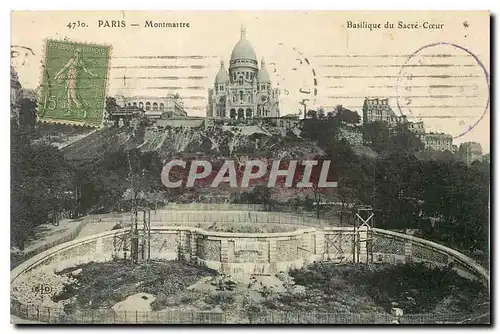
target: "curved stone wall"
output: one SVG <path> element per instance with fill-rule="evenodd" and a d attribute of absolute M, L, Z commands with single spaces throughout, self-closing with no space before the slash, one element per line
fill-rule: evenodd
<path fill-rule="evenodd" d="M 401 261 L 427 262 L 438 265 L 453 265 L 453 269 L 461 276 L 471 279 L 476 279 L 482 282 L 485 286 L 489 286 L 489 274 L 486 269 L 467 256 L 455 250 L 432 241 L 427 240 L 409 235 L 381 229 L 373 228 L 375 238 L 373 246 L 374 248 L 374 261 L 394 262 Z M 392 251 L 387 249 L 384 243 L 392 248 Z M 393 246 L 398 243 L 398 247 Z M 390 260 L 387 260 L 388 256 Z"/>
<path fill-rule="evenodd" d="M 164 259 L 169 260 L 180 259 L 199 263 L 216 270 L 226 273 L 258 273 L 262 274 L 283 271 L 293 268 L 297 268 L 317 259 L 315 245 L 316 229 L 304 227 L 291 232 L 269 233 L 240 233 L 214 232 L 192 227 L 162 227 L 152 227 L 150 246 L 152 259 Z M 117 258 L 125 258 L 131 255 L 125 244 L 125 235 L 131 230 L 124 228 L 75 240 L 56 246 L 29 259 L 14 269 L 11 273 L 11 282 L 19 276 L 32 270 L 47 270 L 47 267 L 55 271 L 91 261 L 102 262 Z"/>
<path fill-rule="evenodd" d="M 357 262 L 364 262 L 372 260 L 368 257 L 367 247 L 373 247 L 373 262 L 400 262 L 425 261 L 439 265 L 453 264 L 456 272 L 467 278 L 480 280 L 485 285 L 489 285 L 489 276 L 487 271 L 468 257 L 452 249 L 430 241 L 399 233 L 380 229 L 373 229 L 369 240 L 367 228 L 357 231 L 352 227 L 315 228 L 311 227 L 299 227 L 296 231 L 275 233 L 235 233 L 207 231 L 200 228 L 181 226 L 153 226 L 151 233 L 151 259 L 180 259 L 199 263 L 224 273 L 268 274 L 304 266 L 314 261 Z M 113 258 L 128 258 L 130 253 L 124 245 L 128 228 L 110 231 L 60 244 L 29 259 L 11 271 L 11 282 L 33 270 L 59 270 L 91 261 L 107 261 Z"/>

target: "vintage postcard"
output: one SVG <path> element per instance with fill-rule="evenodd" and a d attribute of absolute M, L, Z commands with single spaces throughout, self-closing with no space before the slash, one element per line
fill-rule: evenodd
<path fill-rule="evenodd" d="M 11 294 L 11 322 L 21 324 L 490 324 L 490 13 L 484 11 L 60 11 L 13 11 L 11 15 Z"/>

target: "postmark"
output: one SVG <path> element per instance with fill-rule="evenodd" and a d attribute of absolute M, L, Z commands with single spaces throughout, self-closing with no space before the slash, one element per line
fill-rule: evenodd
<path fill-rule="evenodd" d="M 12 45 L 10 49 L 11 55 L 11 65 L 17 68 L 24 66 L 35 54 L 34 52 L 30 47 L 18 45 Z"/>
<path fill-rule="evenodd" d="M 423 46 L 410 55 L 400 70 L 397 80 L 397 105 L 399 112 L 410 120 L 424 121 L 426 126 L 430 131 L 450 133 L 454 138 L 461 137 L 472 131 L 488 112 L 490 103 L 490 81 L 488 71 L 484 65 L 476 55 L 464 47 L 453 43 L 441 42 Z"/>
<path fill-rule="evenodd" d="M 318 87 L 318 82 L 316 70 L 309 57 L 303 52 L 295 47 L 279 42 L 275 48 L 269 65 L 270 71 L 274 77 L 281 99 L 280 103 L 284 108 L 294 112 L 302 115 L 304 106 L 311 108 L 317 107 Z"/>
<path fill-rule="evenodd" d="M 39 120 L 97 127 L 101 125 L 103 116 L 107 86 L 109 63 L 111 49 L 108 45 L 89 44 L 67 41 L 47 40 L 46 44 L 44 64 L 38 107 Z"/>

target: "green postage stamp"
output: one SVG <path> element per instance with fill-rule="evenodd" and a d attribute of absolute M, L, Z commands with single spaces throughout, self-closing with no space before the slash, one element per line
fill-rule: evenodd
<path fill-rule="evenodd" d="M 105 106 L 110 51 L 110 46 L 71 42 L 69 41 L 47 40 L 45 54 L 45 64 L 39 100 L 38 113 L 39 119 L 47 121 L 81 125 L 97 127 L 101 125 Z"/>

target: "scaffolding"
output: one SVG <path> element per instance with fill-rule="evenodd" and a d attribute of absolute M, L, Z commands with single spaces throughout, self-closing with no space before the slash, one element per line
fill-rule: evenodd
<path fill-rule="evenodd" d="M 151 257 L 150 255 L 151 251 L 150 238 L 151 240 L 151 226 L 150 209 L 137 207 L 138 208 L 133 209 L 131 215 L 131 222 L 129 231 L 123 234 L 115 235 L 113 245 L 115 254 L 123 252 L 122 258 L 125 260 L 130 260 L 134 263 L 144 262 L 149 262 Z M 142 222 L 140 222 L 140 218 L 142 218 Z"/>
<path fill-rule="evenodd" d="M 354 238 L 353 247 L 353 262 L 355 263 L 364 262 L 369 263 L 373 262 L 373 239 L 374 217 L 374 209 L 370 206 L 359 206 L 355 215 L 354 233 L 353 238 Z"/>
<path fill-rule="evenodd" d="M 134 207 L 132 211 L 132 221 L 130 233 L 130 257 L 133 263 L 143 262 L 144 261 L 149 262 L 150 260 L 151 244 L 150 246 L 151 232 L 151 220 L 150 209 L 146 208 Z M 142 216 L 142 226 L 139 226 L 139 216 Z"/>
<path fill-rule="evenodd" d="M 115 254 L 123 250 L 123 259 L 126 260 L 129 252 L 130 256 L 128 257 L 133 263 L 146 262 L 150 262 L 151 244 L 150 246 L 151 232 L 151 211 L 149 207 L 142 207 L 137 204 L 137 198 L 138 178 L 133 171 L 130 159 L 129 151 L 127 151 L 127 158 L 129 166 L 129 178 L 131 182 L 131 188 L 133 193 L 130 230 L 129 232 L 119 236 L 115 236 L 114 243 Z M 143 220 L 141 224 L 139 224 L 139 220 Z"/>

